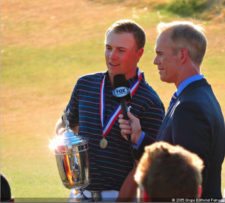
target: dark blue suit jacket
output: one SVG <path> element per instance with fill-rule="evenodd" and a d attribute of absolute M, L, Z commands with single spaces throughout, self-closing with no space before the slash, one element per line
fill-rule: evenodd
<path fill-rule="evenodd" d="M 157 137 L 157 141 L 165 141 L 175 145 L 180 145 L 200 156 L 203 160 L 205 166 L 203 172 L 203 193 L 202 198 L 222 198 L 221 191 L 221 168 L 225 153 L 225 126 L 223 117 L 220 106 L 210 86 L 204 78 L 188 85 L 179 96 L 175 104 L 167 113 L 164 119 Z"/>

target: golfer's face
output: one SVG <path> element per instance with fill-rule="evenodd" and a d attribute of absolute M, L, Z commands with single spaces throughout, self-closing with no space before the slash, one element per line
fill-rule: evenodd
<path fill-rule="evenodd" d="M 106 38 L 105 50 L 105 54 L 106 64 L 108 68 L 108 71 L 111 77 L 112 77 L 117 74 L 125 74 L 126 78 L 129 78 L 136 74 L 136 70 L 137 64 L 141 55 L 143 51 L 143 49 L 139 50 L 137 48 L 136 42 L 133 35 L 130 33 L 115 33 L 113 31 L 109 32 Z"/>

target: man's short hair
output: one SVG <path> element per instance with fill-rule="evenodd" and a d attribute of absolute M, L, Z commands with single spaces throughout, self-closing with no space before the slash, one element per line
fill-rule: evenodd
<path fill-rule="evenodd" d="M 127 19 L 122 19 L 117 21 L 110 26 L 106 32 L 106 36 L 107 36 L 109 32 L 120 33 L 129 33 L 133 34 L 134 38 L 136 42 L 137 46 L 138 49 L 143 48 L 144 48 L 146 39 L 146 36 L 144 31 L 142 27 L 137 23 L 131 20 Z"/>
<path fill-rule="evenodd" d="M 204 28 L 200 26 L 188 21 L 173 21 L 175 22 L 167 23 L 159 23 L 157 27 L 157 30 L 159 34 L 168 31 L 170 32 L 170 37 L 172 41 L 177 49 L 182 48 L 187 48 L 189 52 L 190 57 L 194 63 L 198 64 L 199 65 L 201 64 L 206 51 L 207 41 L 207 40 L 204 34 Z"/>
<path fill-rule="evenodd" d="M 202 182 L 201 172 L 203 168 L 203 162 L 197 155 L 186 150 L 180 146 L 174 146 L 164 142 L 157 142 L 149 146 L 145 147 L 145 151 L 138 165 L 135 175 L 135 180 L 147 193 L 151 199 L 151 201 L 171 201 L 172 198 L 193 198 L 198 197 L 198 189 Z"/>

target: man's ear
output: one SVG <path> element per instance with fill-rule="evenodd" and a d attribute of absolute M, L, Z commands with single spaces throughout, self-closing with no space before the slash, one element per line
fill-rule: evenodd
<path fill-rule="evenodd" d="M 198 187 L 198 197 L 199 199 L 202 195 L 202 186 L 200 184 Z"/>
<path fill-rule="evenodd" d="M 142 56 L 144 52 L 144 48 L 140 48 L 138 51 L 138 55 L 140 59 L 141 57 Z"/>
<path fill-rule="evenodd" d="M 137 50 L 137 55 L 138 57 L 136 62 L 138 63 L 144 52 L 144 48 L 141 48 Z"/>
<path fill-rule="evenodd" d="M 179 52 L 179 56 L 182 64 L 187 63 L 185 62 L 189 59 L 187 58 L 190 58 L 188 49 L 186 48 L 181 48 Z"/>

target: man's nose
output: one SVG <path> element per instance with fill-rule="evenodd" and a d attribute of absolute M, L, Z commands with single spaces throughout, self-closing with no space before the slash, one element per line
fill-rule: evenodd
<path fill-rule="evenodd" d="M 116 50 L 112 50 L 109 55 L 110 59 L 115 59 L 119 56 L 118 55 Z"/>
<path fill-rule="evenodd" d="M 158 60 L 157 56 L 156 56 L 153 61 L 153 64 L 157 65 L 158 64 Z"/>

